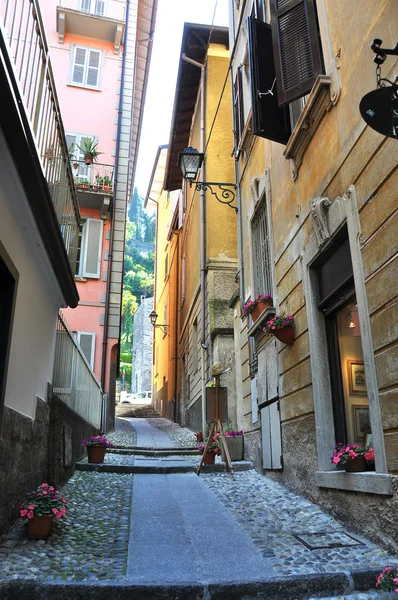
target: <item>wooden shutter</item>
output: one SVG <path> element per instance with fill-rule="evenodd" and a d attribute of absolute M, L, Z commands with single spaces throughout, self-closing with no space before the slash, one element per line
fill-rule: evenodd
<path fill-rule="evenodd" d="M 91 367 L 92 370 L 94 366 L 95 335 L 95 333 L 91 332 L 82 332 L 78 331 L 78 343 L 83 353 Z"/>
<path fill-rule="evenodd" d="M 84 82 L 84 77 L 86 54 L 86 49 L 78 47 L 75 47 L 74 61 L 72 75 L 72 83 L 83 84 Z"/>
<path fill-rule="evenodd" d="M 315 0 L 271 0 L 271 20 L 275 67 L 279 106 L 283 106 L 309 93 L 318 75 L 323 72 L 322 55 L 316 11 Z"/>
<path fill-rule="evenodd" d="M 100 278 L 101 257 L 102 237 L 103 224 L 102 220 L 88 218 L 85 223 L 84 230 L 84 256 L 82 273 L 83 277 L 92 278 Z"/>
<path fill-rule="evenodd" d="M 100 57 L 100 52 L 95 50 L 89 50 L 89 57 L 87 69 L 86 85 L 92 87 L 98 87 L 99 81 Z"/>
<path fill-rule="evenodd" d="M 240 65 L 238 68 L 233 87 L 233 108 L 234 122 L 235 144 L 235 152 L 237 152 L 239 148 L 239 142 L 243 131 L 244 125 L 243 99 L 242 94 L 242 68 Z"/>
<path fill-rule="evenodd" d="M 291 133 L 288 107 L 279 108 L 275 84 L 275 73 L 273 53 L 271 28 L 268 24 L 249 16 L 247 20 L 249 62 L 250 67 L 252 114 L 252 129 L 254 134 L 286 145 Z"/>

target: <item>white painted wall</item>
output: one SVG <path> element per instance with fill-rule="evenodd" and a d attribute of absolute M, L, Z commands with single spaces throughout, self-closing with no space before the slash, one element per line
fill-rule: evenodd
<path fill-rule="evenodd" d="M 6 379 L 5 405 L 34 419 L 36 406 L 36 395 L 45 400 L 47 383 L 52 380 L 57 314 L 60 307 L 65 305 L 60 289 L 53 273 L 25 195 L 5 141 L 0 130 L 0 231 L 0 240 L 19 274 L 16 305 L 14 316 L 9 363 Z"/>

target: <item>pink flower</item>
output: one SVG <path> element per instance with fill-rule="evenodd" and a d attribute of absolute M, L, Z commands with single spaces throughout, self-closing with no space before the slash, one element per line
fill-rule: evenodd
<path fill-rule="evenodd" d="M 340 457 L 336 456 L 337 457 L 333 458 L 333 462 L 334 464 L 338 464 L 340 461 Z"/>
<path fill-rule="evenodd" d="M 27 514 L 27 517 L 30 519 L 34 517 L 34 515 L 33 511 L 29 511 Z"/>
<path fill-rule="evenodd" d="M 50 486 L 49 489 L 49 491 L 53 491 L 56 489 L 52 486 Z"/>
<path fill-rule="evenodd" d="M 52 512 L 55 514 L 59 513 L 58 512 L 58 510 L 56 508 L 52 508 Z"/>
<path fill-rule="evenodd" d="M 33 510 L 35 509 L 35 505 L 34 504 L 30 504 L 29 506 L 28 504 L 28 508 L 29 510 Z"/>
<path fill-rule="evenodd" d="M 28 512 L 26 509 L 20 511 L 20 516 L 24 517 Z"/>
<path fill-rule="evenodd" d="M 43 488 L 45 488 L 49 485 L 46 483 L 42 483 L 41 486 Z"/>

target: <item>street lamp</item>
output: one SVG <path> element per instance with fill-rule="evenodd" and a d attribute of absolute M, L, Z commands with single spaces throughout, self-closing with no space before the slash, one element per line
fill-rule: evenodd
<path fill-rule="evenodd" d="M 154 328 L 160 328 L 164 334 L 168 333 L 168 329 L 169 329 L 168 325 L 164 324 L 156 324 L 156 319 L 157 321 L 158 314 L 153 310 L 150 314 L 149 316 L 151 323 Z"/>
<path fill-rule="evenodd" d="M 235 195 L 236 185 L 232 183 L 216 182 L 199 182 L 195 181 L 204 159 L 204 154 L 189 146 L 179 153 L 178 161 L 178 165 L 181 169 L 184 178 L 189 184 L 191 188 L 193 183 L 197 191 L 205 191 L 209 190 L 216 198 L 220 202 L 228 205 L 237 212 L 237 207 L 232 205 L 235 199 Z M 214 186 L 220 188 L 221 196 L 220 198 L 217 193 L 213 188 Z"/>

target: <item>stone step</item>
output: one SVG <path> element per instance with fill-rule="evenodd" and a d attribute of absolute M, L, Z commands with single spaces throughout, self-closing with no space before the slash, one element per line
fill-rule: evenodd
<path fill-rule="evenodd" d="M 138 455 L 155 457 L 170 456 L 198 456 L 197 448 L 186 448 L 154 449 L 150 448 L 136 447 L 137 446 L 126 448 L 116 446 L 112 448 L 108 448 L 107 452 L 112 454 L 131 455 Z"/>
<path fill-rule="evenodd" d="M 189 461 L 184 461 L 185 464 L 165 464 L 158 460 L 158 464 L 145 464 L 123 465 L 101 463 L 97 464 L 84 462 L 76 462 L 76 470 L 84 471 L 110 473 L 137 474 L 167 474 L 195 472 L 198 466 L 198 462 L 192 463 Z M 226 472 L 225 463 L 218 463 L 214 465 L 202 465 L 201 473 L 215 473 Z M 233 464 L 233 471 L 236 472 L 254 469 L 254 464 L 250 461 L 240 461 Z M 183 461 L 175 461 L 180 463 Z M 146 461 L 140 461 L 143 463 Z"/>

